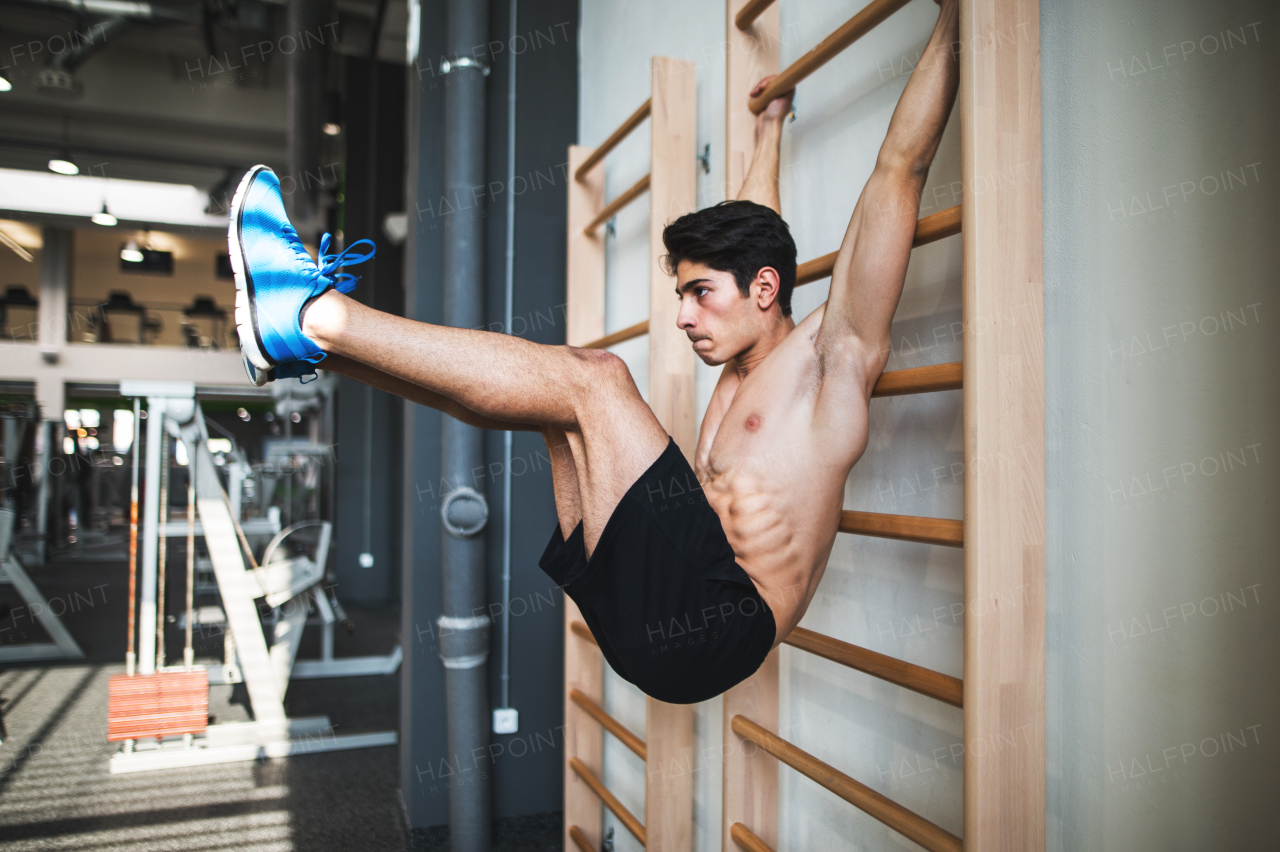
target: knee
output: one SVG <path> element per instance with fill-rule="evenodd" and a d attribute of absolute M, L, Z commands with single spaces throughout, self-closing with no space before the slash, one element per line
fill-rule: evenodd
<path fill-rule="evenodd" d="M 571 351 L 583 366 L 580 374 L 585 378 L 581 386 L 586 392 L 598 394 L 603 390 L 610 389 L 621 390 L 629 392 L 635 389 L 635 383 L 625 362 L 618 356 L 609 351 L 571 347 Z"/>

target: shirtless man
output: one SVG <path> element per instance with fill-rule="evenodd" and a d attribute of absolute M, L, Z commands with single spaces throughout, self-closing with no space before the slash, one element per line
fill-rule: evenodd
<path fill-rule="evenodd" d="M 777 177 L 780 137 L 791 94 L 774 101 L 758 119 L 756 153 L 739 199 L 681 217 L 667 227 L 663 237 L 681 305 L 677 320 L 705 364 L 725 365 L 702 424 L 693 470 L 644 402 L 625 364 L 609 352 L 536 344 L 517 337 L 420 323 L 375 311 L 344 296 L 355 281 L 338 268 L 372 256 L 328 255 L 326 235 L 316 267 L 287 221 L 274 173 L 260 166 L 245 176 L 233 202 L 228 240 L 238 288 L 236 318 L 246 367 L 255 383 L 314 372 L 315 363 L 486 429 L 540 430 L 550 450 L 558 525 L 539 565 L 574 599 L 613 669 L 654 698 L 679 704 L 706 700 L 749 677 L 800 621 L 821 579 L 838 529 L 845 481 L 867 445 L 869 398 L 889 356 L 891 322 L 902 291 L 927 172 L 946 124 L 958 85 L 956 0 L 941 0 L 939 21 L 895 111 L 873 172 L 857 202 L 833 271 L 829 301 L 797 325 L 789 315 L 797 252 L 779 212 Z"/>

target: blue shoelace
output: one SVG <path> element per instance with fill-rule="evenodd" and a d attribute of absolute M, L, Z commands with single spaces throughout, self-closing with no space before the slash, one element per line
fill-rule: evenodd
<path fill-rule="evenodd" d="M 365 262 L 373 258 L 376 252 L 376 246 L 371 240 L 363 239 L 356 241 L 339 253 L 332 255 L 328 254 L 332 236 L 326 232 L 322 237 L 319 248 L 321 265 L 318 271 L 319 275 L 329 278 L 340 293 L 348 293 L 355 288 L 358 276 L 343 272 L 335 272 L 340 268 Z M 363 244 L 368 244 L 371 248 L 366 254 L 352 254 L 353 250 Z"/>

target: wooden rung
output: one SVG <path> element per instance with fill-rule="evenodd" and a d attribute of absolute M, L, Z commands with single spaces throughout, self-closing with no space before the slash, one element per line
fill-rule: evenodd
<path fill-rule="evenodd" d="M 844 510 L 839 527 L 840 532 L 924 543 L 959 547 L 963 547 L 963 521 L 951 519 Z"/>
<path fill-rule="evenodd" d="M 772 5 L 775 0 L 749 0 L 735 16 L 734 23 L 737 28 L 744 31 L 748 29 L 760 15 Z"/>
<path fill-rule="evenodd" d="M 627 828 L 639 841 L 642 845 L 646 845 L 647 841 L 645 828 L 639 821 L 604 785 L 580 759 L 571 756 L 569 763 L 574 772 L 590 787 L 606 806 Z"/>
<path fill-rule="evenodd" d="M 886 372 L 881 375 L 873 389 L 872 397 L 883 397 L 961 389 L 963 385 L 963 362 L 950 362 L 946 363 Z"/>
<path fill-rule="evenodd" d="M 601 706 L 580 690 L 575 688 L 570 691 L 570 699 L 609 731 L 643 760 L 647 760 L 647 748 L 645 742 L 637 736 L 604 710 Z"/>
<path fill-rule="evenodd" d="M 794 647 L 958 707 L 962 707 L 963 693 L 962 680 L 797 626 L 783 642 Z"/>
<path fill-rule="evenodd" d="M 649 319 L 617 331 L 584 345 L 579 348 L 596 349 L 605 349 L 616 344 L 642 336 L 649 332 Z"/>
<path fill-rule="evenodd" d="M 825 788 L 932 852 L 962 852 L 963 847 L 961 839 L 834 768 L 741 715 L 735 715 L 730 724 L 733 731 Z"/>
<path fill-rule="evenodd" d="M 873 0 L 869 4 L 815 47 L 776 76 L 760 95 L 750 99 L 749 108 L 753 114 L 759 115 L 775 97 L 792 89 L 802 81 L 906 4 L 909 0 Z"/>
<path fill-rule="evenodd" d="M 961 204 L 918 219 L 913 246 L 918 247 L 961 232 Z M 797 268 L 796 287 L 831 276 L 838 253 L 838 250 L 801 264 Z"/>
<path fill-rule="evenodd" d="M 590 842 L 585 833 L 577 825 L 572 825 L 569 830 L 570 837 L 581 852 L 597 852 Z"/>
<path fill-rule="evenodd" d="M 594 167 L 650 114 L 652 103 L 651 97 L 628 118 L 598 147 L 586 158 L 574 173 L 575 179 L 582 180 L 585 176 Z"/>
<path fill-rule="evenodd" d="M 573 621 L 570 625 L 571 631 L 580 637 L 586 640 L 592 644 L 598 647 L 598 643 L 588 627 L 583 621 Z"/>
<path fill-rule="evenodd" d="M 583 229 L 583 233 L 589 236 L 599 227 L 612 218 L 625 206 L 650 188 L 651 174 L 646 174 L 643 178 L 612 201 Z"/>
<path fill-rule="evenodd" d="M 770 846 L 741 823 L 734 823 L 730 831 L 731 838 L 739 847 L 747 852 L 776 852 Z"/>

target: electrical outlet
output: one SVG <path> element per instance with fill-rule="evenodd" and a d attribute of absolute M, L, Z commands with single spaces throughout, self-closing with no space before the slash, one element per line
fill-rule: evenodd
<path fill-rule="evenodd" d="M 514 708 L 497 708 L 492 711 L 493 715 L 492 729 L 494 734 L 515 734 L 518 730 L 518 711 Z"/>

